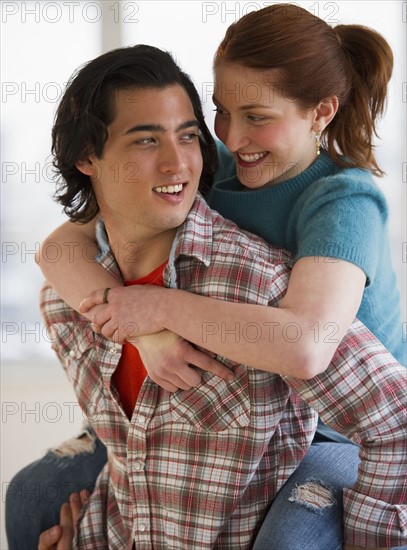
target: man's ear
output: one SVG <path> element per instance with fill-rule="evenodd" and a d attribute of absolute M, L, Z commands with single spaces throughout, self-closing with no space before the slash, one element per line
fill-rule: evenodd
<path fill-rule="evenodd" d="M 314 126 L 318 127 L 318 131 L 322 132 L 328 125 L 334 117 L 339 107 L 339 101 L 337 96 L 333 96 L 324 99 L 318 104 L 314 111 Z"/>
<path fill-rule="evenodd" d="M 85 175 L 92 177 L 95 177 L 97 173 L 97 169 L 96 166 L 93 161 L 89 158 L 78 161 L 79 162 L 75 163 L 75 167 L 81 172 Z"/>

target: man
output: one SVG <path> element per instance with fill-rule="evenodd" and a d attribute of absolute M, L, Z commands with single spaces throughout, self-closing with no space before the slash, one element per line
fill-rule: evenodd
<path fill-rule="evenodd" d="M 46 284 L 41 297 L 42 313 L 53 337 L 53 346 L 73 385 L 81 407 L 108 450 L 108 462 L 101 472 L 92 496 L 85 495 L 61 509 L 61 525 L 68 527 L 78 518 L 75 545 L 80 548 L 195 549 L 217 548 L 234 549 L 250 548 L 269 504 L 305 455 L 315 431 L 318 410 L 323 420 L 344 434 L 355 437 L 362 447 L 362 461 L 357 484 L 345 494 L 345 526 L 348 542 L 364 546 L 398 546 L 404 538 L 402 495 L 405 483 L 400 473 L 406 464 L 404 424 L 405 372 L 360 322 L 354 324 L 325 373 L 309 381 L 291 379 L 222 360 L 234 373 L 229 381 L 205 372 L 200 386 L 171 394 L 147 378 L 133 382 L 132 364 L 140 358 L 123 359 L 127 350 L 93 332 L 92 325 L 60 299 L 53 288 Z M 197 192 L 199 182 L 206 183 L 215 166 L 213 142 L 205 125 L 196 93 L 188 78 L 180 72 L 168 54 L 144 45 L 108 53 L 87 65 L 71 82 L 60 105 L 54 130 L 54 149 L 59 169 L 66 182 L 59 197 L 71 219 L 91 220 L 99 210 L 104 221 L 98 227 L 102 266 L 131 284 L 163 284 L 226 300 L 277 306 L 286 288 L 292 257 L 247 234 L 209 209 Z M 132 262 L 127 261 L 129 242 L 135 252 Z"/>

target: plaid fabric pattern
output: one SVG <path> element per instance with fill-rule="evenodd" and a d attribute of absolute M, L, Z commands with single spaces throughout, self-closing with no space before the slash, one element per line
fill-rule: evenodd
<path fill-rule="evenodd" d="M 53 338 L 53 346 L 74 388 L 81 406 L 99 437 L 108 446 L 109 458 L 81 519 L 76 544 L 81 549 L 113 549 L 162 550 L 249 549 L 271 501 L 306 453 L 315 430 L 318 410 L 327 424 L 360 441 L 362 464 L 357 486 L 346 493 L 345 524 L 348 542 L 358 544 L 362 541 L 373 546 L 400 545 L 406 530 L 406 510 L 402 505 L 406 459 L 405 372 L 361 324 L 357 322 L 342 343 L 331 365 L 325 373 L 310 381 L 299 381 L 260 371 L 219 358 L 234 370 L 235 379 L 228 383 L 206 372 L 199 387 L 171 394 L 147 378 L 143 385 L 130 422 L 121 408 L 111 378 L 120 358 L 121 347 L 94 333 L 89 323 L 67 306 L 49 285 L 44 286 L 41 297 L 42 312 Z M 164 273 L 165 284 L 223 300 L 276 305 L 286 291 L 292 256 L 242 231 L 208 208 L 204 201 L 198 196 L 186 221 L 178 232 L 169 263 Z M 119 276 L 112 253 L 103 246 L 102 266 Z"/>
<path fill-rule="evenodd" d="M 354 487 L 344 489 L 344 524 L 346 540 L 356 546 L 369 548 L 384 547 L 407 547 L 407 371 L 383 347 L 371 332 L 360 321 L 355 321 L 347 335 L 341 343 L 328 368 L 324 373 L 308 381 L 285 378 L 286 382 L 317 410 L 326 424 L 357 442 L 361 447 L 358 479 Z"/>

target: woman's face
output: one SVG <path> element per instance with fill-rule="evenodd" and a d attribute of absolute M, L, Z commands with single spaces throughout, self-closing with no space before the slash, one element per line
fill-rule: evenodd
<path fill-rule="evenodd" d="M 316 112 L 300 110 L 297 102 L 273 88 L 272 71 L 264 71 L 247 68 L 235 63 L 222 62 L 215 68 L 215 83 L 214 102 L 216 107 L 215 130 L 217 136 L 228 148 L 234 156 L 239 180 L 245 186 L 254 189 L 282 182 L 296 175 L 309 167 L 316 158 L 315 126 Z"/>

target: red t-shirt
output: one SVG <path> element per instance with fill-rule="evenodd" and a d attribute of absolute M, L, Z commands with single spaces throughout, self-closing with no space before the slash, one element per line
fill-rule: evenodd
<path fill-rule="evenodd" d="M 116 369 L 112 377 L 112 381 L 120 396 L 122 406 L 128 418 L 131 419 L 135 404 L 142 385 L 147 375 L 147 372 L 144 366 L 138 351 L 131 343 L 125 342 L 123 346 L 120 360 Z M 163 286 L 163 271 L 168 262 L 166 261 L 149 274 L 139 279 L 127 281 L 124 282 L 124 286 L 153 284 L 159 286 Z"/>

